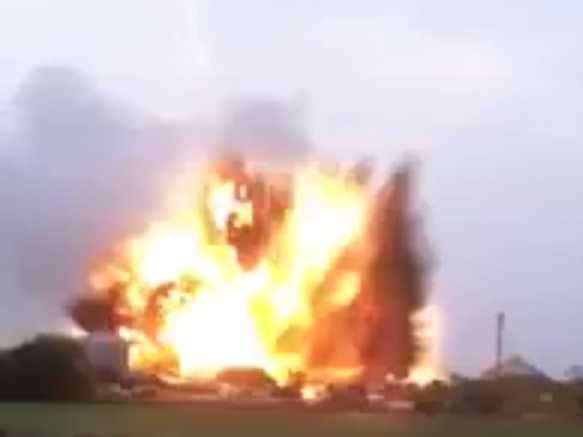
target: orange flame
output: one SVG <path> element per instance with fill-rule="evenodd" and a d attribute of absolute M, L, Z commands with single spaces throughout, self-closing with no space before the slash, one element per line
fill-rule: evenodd
<path fill-rule="evenodd" d="M 336 378 L 358 375 L 362 368 L 362 358 L 352 344 L 341 345 L 340 338 L 334 357 L 321 368 L 315 368 L 311 349 L 321 330 L 331 329 L 322 322 L 352 306 L 359 296 L 366 251 L 365 230 L 374 198 L 365 186 L 339 173 L 327 173 L 315 167 L 308 167 L 297 172 L 291 183 L 288 202 L 276 224 L 261 215 L 266 207 L 254 203 L 251 185 L 235 181 L 212 171 L 205 175 L 205 194 L 202 202 L 163 221 L 152 224 L 144 235 L 128 242 L 120 261 L 99 271 L 100 282 L 93 278 L 96 288 L 117 283 L 116 308 L 119 335 L 132 342 L 130 364 L 135 369 L 176 372 L 182 377 L 212 375 L 225 367 L 255 367 L 263 369 L 277 381 L 283 384 L 290 372 L 323 372 Z M 229 232 L 233 231 L 253 240 L 251 245 L 258 254 L 256 262 L 242 263 L 236 245 L 229 240 Z M 348 262 L 341 261 L 347 252 L 352 252 Z M 332 331 L 327 337 L 334 339 Z"/>

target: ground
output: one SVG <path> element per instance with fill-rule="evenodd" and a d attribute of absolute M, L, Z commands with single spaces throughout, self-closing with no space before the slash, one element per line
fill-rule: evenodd
<path fill-rule="evenodd" d="M 430 418 L 414 415 L 401 415 L 318 413 L 255 410 L 200 406 L 195 404 L 185 405 L 91 404 L 0 404 L 0 436 L 11 435 L 75 437 L 119 437 L 228 436 L 251 436 L 306 437 L 381 436 L 388 437 L 405 435 L 411 437 L 419 436 L 476 437 L 485 436 L 574 437 L 583 435 L 583 422 L 571 422 L 536 419 L 517 421 L 479 418 L 439 417 Z"/>

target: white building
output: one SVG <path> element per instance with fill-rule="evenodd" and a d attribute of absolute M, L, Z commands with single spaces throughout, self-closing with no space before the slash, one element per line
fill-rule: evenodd
<path fill-rule="evenodd" d="M 129 370 L 129 346 L 127 342 L 115 335 L 105 332 L 94 332 L 85 337 L 83 344 L 88 361 L 97 372 L 109 374 L 120 379 L 127 377 Z"/>

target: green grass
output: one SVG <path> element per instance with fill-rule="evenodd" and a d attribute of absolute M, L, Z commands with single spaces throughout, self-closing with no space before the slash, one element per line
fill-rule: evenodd
<path fill-rule="evenodd" d="M 122 437 L 235 436 L 277 437 L 374 436 L 400 436 L 487 437 L 491 436 L 560 437 L 583 436 L 583 422 L 539 421 L 529 421 L 446 417 L 428 418 L 411 415 L 350 414 L 293 412 L 210 407 L 193 404 L 189 405 L 87 404 L 0 404 L 0 430 L 18 433 L 38 433 L 43 436 L 71 437 L 81 435 L 112 437 Z"/>

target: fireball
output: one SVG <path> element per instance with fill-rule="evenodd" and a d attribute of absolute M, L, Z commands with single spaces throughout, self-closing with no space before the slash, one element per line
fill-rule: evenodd
<path fill-rule="evenodd" d="M 379 190 L 355 177 L 350 171 L 328 170 L 313 166 L 292 170 L 283 187 L 270 174 L 253 172 L 240 163 L 234 166 L 218 165 L 205 171 L 189 207 L 149 226 L 143 234 L 126 240 L 118 256 L 99 268 L 93 276 L 92 286 L 111 302 L 113 329 L 131 343 L 130 366 L 141 371 L 172 374 L 185 378 L 215 375 L 224 368 L 245 367 L 262 369 L 279 383 L 284 384 L 290 375 L 299 372 L 312 381 L 348 380 L 390 373 L 403 375 L 413 369 L 416 359 L 414 326 L 410 317 L 422 304 L 422 283 L 403 280 L 410 270 L 418 276 L 422 273 L 398 264 L 405 261 L 416 267 L 415 255 L 402 248 L 406 221 L 398 220 L 404 213 L 400 203 L 406 202 L 398 177 Z"/>

